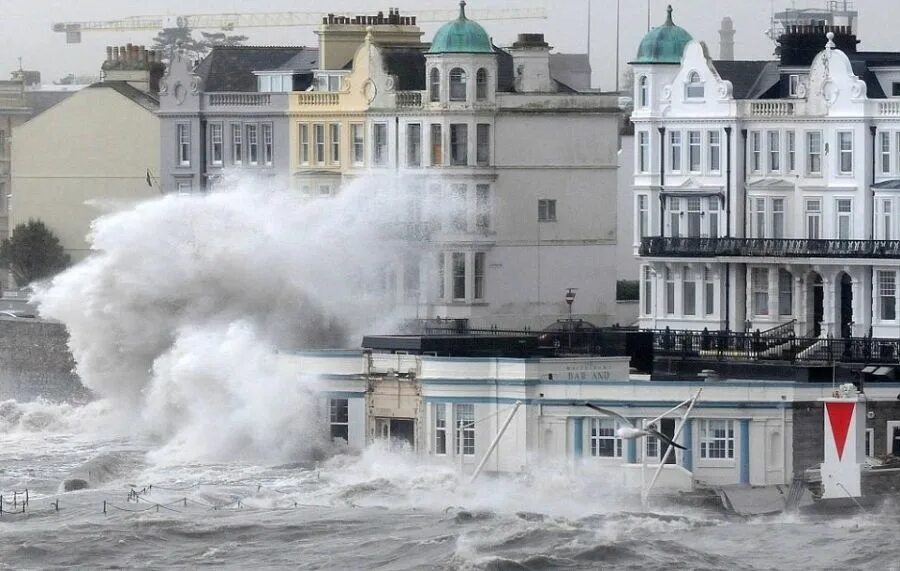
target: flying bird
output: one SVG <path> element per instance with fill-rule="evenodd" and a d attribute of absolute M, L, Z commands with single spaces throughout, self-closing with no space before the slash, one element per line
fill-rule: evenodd
<path fill-rule="evenodd" d="M 675 442 L 671 439 L 657 430 L 656 423 L 660 418 L 653 419 L 644 429 L 635 427 L 632 422 L 623 416 L 611 410 L 602 408 L 585 401 L 584 405 L 604 415 L 612 417 L 619 422 L 620 426 L 615 433 L 617 437 L 623 439 L 635 439 L 649 435 L 655 437 L 667 445 L 683 450 L 687 450 L 687 448 Z"/>

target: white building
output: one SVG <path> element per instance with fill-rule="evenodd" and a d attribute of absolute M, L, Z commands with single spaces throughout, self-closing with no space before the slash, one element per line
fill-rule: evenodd
<path fill-rule="evenodd" d="M 671 8 L 666 23 L 645 35 L 634 63 L 635 109 L 634 244 L 641 258 L 641 327 L 654 329 L 767 330 L 783 324 L 801 337 L 899 337 L 900 327 L 897 290 L 900 269 L 900 53 L 861 52 L 849 27 L 789 27 L 781 37 L 779 61 L 711 61 L 706 46 L 672 23 Z"/>

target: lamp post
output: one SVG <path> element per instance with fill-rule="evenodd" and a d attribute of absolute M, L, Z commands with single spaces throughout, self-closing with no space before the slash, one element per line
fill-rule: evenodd
<path fill-rule="evenodd" d="M 565 300 L 568 306 L 569 319 L 568 332 L 568 342 L 569 348 L 571 351 L 572 343 L 572 331 L 574 325 L 572 315 L 572 306 L 575 299 L 576 295 L 577 288 L 567 288 L 567 291 L 565 295 Z"/>

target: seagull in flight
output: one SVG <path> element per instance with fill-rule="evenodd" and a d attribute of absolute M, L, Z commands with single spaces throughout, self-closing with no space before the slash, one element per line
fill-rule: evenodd
<path fill-rule="evenodd" d="M 589 402 L 585 402 L 584 405 L 606 416 L 609 416 L 617 420 L 620 425 L 616 432 L 617 437 L 623 439 L 635 439 L 649 435 L 655 437 L 667 445 L 683 450 L 687 450 L 687 448 L 675 442 L 665 435 L 658 431 L 656 424 L 661 417 L 655 418 L 648 423 L 647 427 L 643 429 L 635 427 L 632 422 L 623 416 L 611 410 L 599 407 Z"/>

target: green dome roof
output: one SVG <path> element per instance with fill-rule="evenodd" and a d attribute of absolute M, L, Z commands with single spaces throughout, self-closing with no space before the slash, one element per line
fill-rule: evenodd
<path fill-rule="evenodd" d="M 673 23 L 672 16 L 672 9 L 671 4 L 667 10 L 667 20 L 663 25 L 655 28 L 646 34 L 640 44 L 636 60 L 631 63 L 638 64 L 680 64 L 684 48 L 693 38 L 687 31 Z"/>
<path fill-rule="evenodd" d="M 464 10 L 466 1 L 462 0 L 460 4 L 460 14 L 458 19 L 444 24 L 435 35 L 428 53 L 434 54 L 441 53 L 494 53 L 490 38 L 484 28 L 476 22 L 466 18 Z"/>

